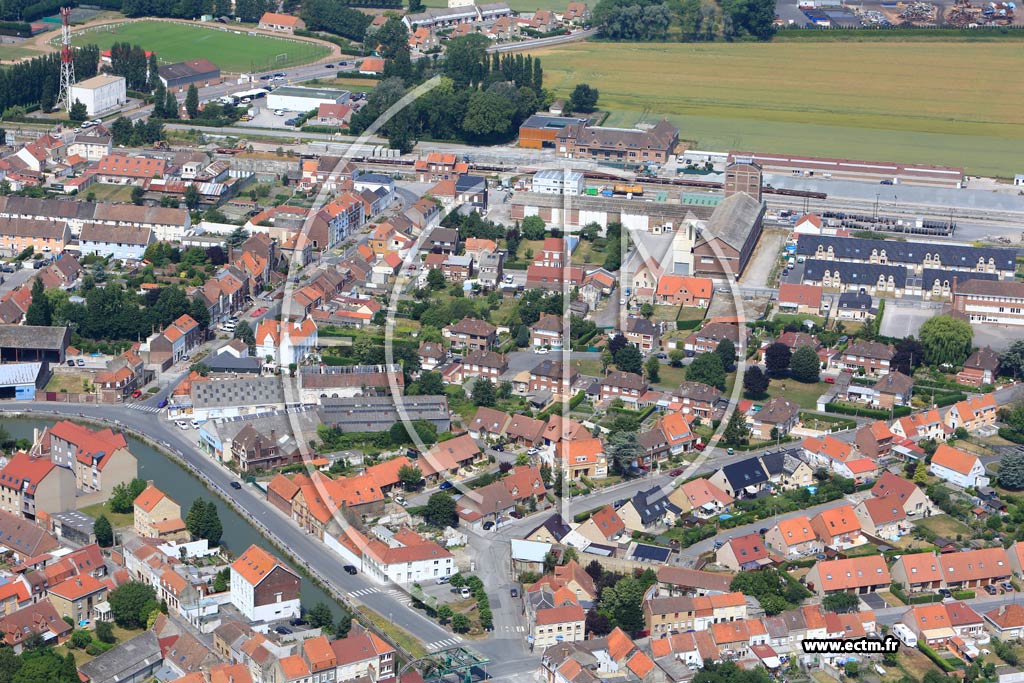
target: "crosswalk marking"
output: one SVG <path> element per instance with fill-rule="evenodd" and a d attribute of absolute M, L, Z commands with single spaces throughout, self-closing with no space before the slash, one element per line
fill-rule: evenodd
<path fill-rule="evenodd" d="M 355 597 L 360 597 L 380 592 L 375 588 L 365 588 L 356 591 L 350 592 L 349 595 Z"/>
<path fill-rule="evenodd" d="M 411 596 L 399 590 L 391 589 L 386 592 L 394 599 L 400 603 L 404 605 L 408 605 L 412 602 Z"/>
<path fill-rule="evenodd" d="M 128 404 L 128 408 L 134 410 L 142 412 L 157 413 L 161 411 L 160 407 L 148 405 L 136 403 Z"/>
<path fill-rule="evenodd" d="M 456 637 L 446 639 L 433 642 L 428 645 L 428 649 L 436 651 L 436 650 L 440 650 L 458 646 L 462 640 L 456 636 Z"/>

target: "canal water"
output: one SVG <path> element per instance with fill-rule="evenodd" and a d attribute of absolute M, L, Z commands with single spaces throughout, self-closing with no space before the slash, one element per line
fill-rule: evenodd
<path fill-rule="evenodd" d="M 202 497 L 216 503 L 223 528 L 222 545 L 226 546 L 236 556 L 254 543 L 279 556 L 278 551 L 249 523 L 219 498 L 211 495 L 202 483 L 183 468 L 148 445 L 126 433 L 130 451 L 136 456 L 138 463 L 138 477 L 144 480 L 151 480 L 165 493 L 175 500 L 181 507 L 183 517 L 195 499 Z M 329 604 L 337 620 L 343 612 L 334 599 L 300 573 L 302 578 L 301 593 L 303 606 L 310 609 L 318 602 Z M 3 419 L 0 423 L 15 439 L 33 440 L 34 430 L 42 431 L 45 427 L 53 425 L 54 421 L 25 419 Z"/>

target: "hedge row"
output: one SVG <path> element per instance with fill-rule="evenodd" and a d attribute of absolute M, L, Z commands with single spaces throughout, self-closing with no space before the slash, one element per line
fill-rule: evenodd
<path fill-rule="evenodd" d="M 918 640 L 918 649 L 930 659 L 944 672 L 951 672 L 955 669 L 933 649 L 922 640 Z"/>
<path fill-rule="evenodd" d="M 695 319 L 693 320 L 676 320 L 676 329 L 680 331 L 685 330 L 691 330 L 696 328 L 704 321 L 700 319 Z"/>
<path fill-rule="evenodd" d="M 876 409 L 856 407 L 834 402 L 829 402 L 825 407 L 826 412 L 864 417 L 882 420 L 889 419 L 890 415 L 895 418 L 906 416 L 912 414 L 912 409 L 907 406 L 897 406 L 892 411 Z"/>
<path fill-rule="evenodd" d="M 1020 444 L 1024 444 L 1024 435 L 1007 427 L 1000 427 L 998 430 L 998 435 L 1003 438 L 1014 443 Z"/>

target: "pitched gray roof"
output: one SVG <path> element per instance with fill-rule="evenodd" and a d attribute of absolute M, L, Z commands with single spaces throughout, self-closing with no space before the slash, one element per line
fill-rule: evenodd
<path fill-rule="evenodd" d="M 25 348 L 59 350 L 64 349 L 68 327 L 58 326 L 0 325 L 0 348 Z"/>
<path fill-rule="evenodd" d="M 819 244 L 825 252 L 831 247 L 836 259 L 868 260 L 874 251 L 880 254 L 884 249 L 888 263 L 923 264 L 926 255 L 938 255 L 942 268 L 964 268 L 973 269 L 981 259 L 987 264 L 990 258 L 999 270 L 1015 270 L 1016 249 L 980 247 L 963 245 L 872 239 L 823 235 L 802 235 L 797 245 L 797 253 L 808 256 L 816 254 Z"/>
<path fill-rule="evenodd" d="M 748 236 L 755 225 L 762 212 L 762 204 L 745 192 L 739 192 L 722 200 L 716 207 L 702 232 L 703 239 L 708 240 L 716 238 L 738 251 L 742 250 Z"/>
<path fill-rule="evenodd" d="M 81 665 L 78 669 L 93 683 L 113 683 L 125 680 L 133 680 L 138 673 L 147 672 L 158 666 L 162 659 L 159 644 L 155 633 L 151 630 L 147 630 L 128 641 L 120 644 L 92 660 Z"/>
<path fill-rule="evenodd" d="M 806 260 L 803 278 L 804 282 L 810 283 L 822 281 L 826 270 L 834 276 L 838 272 L 842 282 L 847 285 L 871 287 L 876 286 L 880 276 L 892 277 L 896 288 L 901 289 L 906 286 L 907 270 L 904 266 L 898 266 L 813 259 Z"/>

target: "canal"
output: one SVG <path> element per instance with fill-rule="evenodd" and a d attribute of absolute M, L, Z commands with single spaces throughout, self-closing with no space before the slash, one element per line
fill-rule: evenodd
<path fill-rule="evenodd" d="M 130 451 L 136 456 L 138 463 L 138 477 L 144 480 L 151 481 L 180 505 L 183 518 L 196 498 L 212 499 L 217 506 L 223 529 L 221 544 L 237 555 L 253 544 L 257 544 L 277 556 L 281 555 L 253 526 L 217 496 L 212 496 L 200 481 L 176 463 L 128 433 L 127 438 Z M 320 602 L 330 605 L 337 621 L 342 615 L 342 609 L 334 599 L 318 586 L 300 573 L 302 578 L 301 593 L 303 606 L 308 609 Z M 33 439 L 34 429 L 41 431 L 55 422 L 50 420 L 14 419 L 0 420 L 0 425 L 8 431 L 14 439 Z"/>

